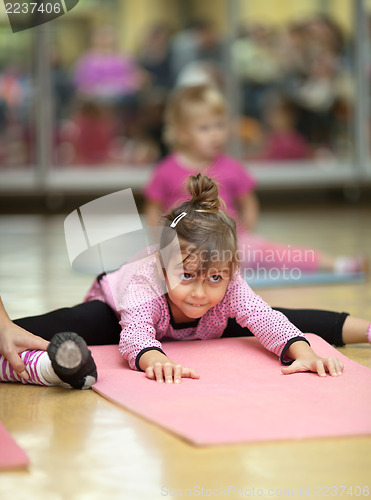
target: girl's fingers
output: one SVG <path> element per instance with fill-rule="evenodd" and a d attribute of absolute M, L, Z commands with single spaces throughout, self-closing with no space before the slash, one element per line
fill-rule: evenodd
<path fill-rule="evenodd" d="M 185 378 L 199 379 L 200 377 L 200 375 L 195 371 L 197 370 L 187 368 L 183 368 L 183 371 L 182 376 Z"/>
<path fill-rule="evenodd" d="M 342 361 L 337 358 L 334 358 L 336 373 L 337 371 L 337 375 L 342 375 L 344 367 Z"/>
<path fill-rule="evenodd" d="M 155 378 L 154 373 L 153 367 L 152 366 L 148 366 L 150 367 L 147 367 L 145 371 L 146 377 L 153 380 Z"/>
<path fill-rule="evenodd" d="M 154 366 L 154 373 L 156 381 L 162 383 L 163 381 L 163 366 L 160 362 L 156 362 Z"/>
<path fill-rule="evenodd" d="M 147 367 L 145 371 L 147 378 L 154 380 L 161 383 L 165 381 L 165 383 L 171 383 L 173 382 L 179 384 L 181 381 L 181 377 L 186 378 L 199 379 L 200 377 L 198 373 L 194 369 L 185 368 L 181 365 L 174 365 L 168 362 L 164 363 L 157 362 L 155 365 Z"/>
<path fill-rule="evenodd" d="M 334 359 L 332 358 L 328 358 L 323 361 L 323 363 L 325 368 L 331 376 L 337 376 L 337 374 Z"/>
<path fill-rule="evenodd" d="M 326 372 L 323 361 L 322 360 L 318 360 L 316 364 L 316 370 L 319 376 L 323 376 L 324 377 L 326 376 Z"/>
<path fill-rule="evenodd" d="M 336 358 L 330 357 L 325 360 L 327 365 L 327 368 L 331 376 L 337 376 L 341 375 L 344 367 L 343 363 L 338 359 Z"/>
<path fill-rule="evenodd" d="M 165 363 L 165 365 L 163 365 L 163 370 L 166 384 L 167 383 L 172 383 L 173 381 L 173 365 L 170 363 Z"/>
<path fill-rule="evenodd" d="M 342 361 L 338 359 L 337 358 L 338 364 L 338 370 L 339 374 L 342 374 L 344 370 L 344 365 Z"/>
<path fill-rule="evenodd" d="M 334 358 L 328 358 L 328 370 L 331 376 L 338 376 L 337 366 L 336 359 Z"/>
<path fill-rule="evenodd" d="M 304 371 L 311 371 L 316 372 L 319 376 L 324 377 L 326 376 L 326 371 L 328 371 L 331 376 L 336 376 L 341 375 L 344 368 L 342 361 L 333 357 L 323 359 L 319 359 L 310 363 L 301 363 L 296 360 L 292 364 L 288 366 L 282 367 L 281 372 L 286 375 Z"/>
<path fill-rule="evenodd" d="M 176 365 L 174 368 L 174 382 L 176 383 L 180 383 L 181 381 L 182 374 L 183 370 L 183 367 L 180 365 Z"/>

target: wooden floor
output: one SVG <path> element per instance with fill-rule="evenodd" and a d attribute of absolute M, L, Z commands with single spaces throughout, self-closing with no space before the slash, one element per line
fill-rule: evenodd
<path fill-rule="evenodd" d="M 80 500 L 123 499 L 155 500 L 162 498 L 192 497 L 249 498 L 261 496 L 273 498 L 310 498 L 329 496 L 348 498 L 356 495 L 356 487 L 371 486 L 371 437 L 306 440 L 195 448 L 140 418 L 108 402 L 93 392 L 8 384 L 0 384 L 0 420 L 29 455 L 31 463 L 28 470 L 0 472 L 0 499 Z M 11 317 L 42 313 L 50 309 L 80 302 L 92 278 L 88 276 L 74 274 L 70 269 L 63 236 L 63 217 L 25 216 L 0 216 L 0 291 Z M 371 208 L 347 207 L 338 208 L 271 212 L 263 212 L 259 231 L 283 242 L 312 245 L 336 253 L 356 253 L 362 251 L 371 255 Z M 371 288 L 369 283 L 263 290 L 258 291 L 266 301 L 275 306 L 328 308 L 347 311 L 355 315 L 371 319 Z M 371 369 L 371 346 L 365 344 L 340 349 L 346 355 Z"/>

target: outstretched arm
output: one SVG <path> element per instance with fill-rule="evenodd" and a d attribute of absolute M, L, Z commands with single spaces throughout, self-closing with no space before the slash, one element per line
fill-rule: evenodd
<path fill-rule="evenodd" d="M 166 383 L 180 383 L 182 378 L 188 378 L 199 379 L 199 374 L 193 369 L 187 368 L 173 362 L 164 354 L 156 350 L 149 350 L 140 356 L 139 364 L 140 368 L 144 371 L 147 377 L 158 382 L 162 382 L 165 380 Z"/>
<path fill-rule="evenodd" d="M 342 361 L 334 357 L 324 358 L 317 356 L 310 346 L 304 341 L 296 341 L 290 346 L 286 352 L 287 355 L 294 360 L 291 365 L 283 367 L 281 371 L 285 374 L 290 374 L 299 372 L 312 371 L 318 373 L 319 376 L 326 376 L 326 371 L 332 376 L 341 376 L 344 368 Z"/>
<path fill-rule="evenodd" d="M 19 356 L 20 353 L 26 350 L 46 350 L 49 342 L 25 330 L 12 322 L 9 317 L 0 298 L 0 352 L 9 362 L 15 371 L 21 375 L 26 380 L 29 378 L 23 362 Z"/>

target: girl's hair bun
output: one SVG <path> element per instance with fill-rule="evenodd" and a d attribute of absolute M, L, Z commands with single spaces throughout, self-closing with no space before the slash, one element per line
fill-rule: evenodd
<path fill-rule="evenodd" d="M 191 175 L 188 180 L 187 187 L 192 198 L 185 201 L 165 214 L 164 229 L 171 227 L 170 231 L 166 230 L 162 231 L 160 244 L 161 254 L 167 260 L 171 258 L 171 251 L 173 242 L 179 244 L 181 251 L 187 255 L 186 259 L 196 256 L 200 266 L 201 274 L 215 265 L 215 257 L 223 264 L 230 263 L 232 269 L 238 268 L 237 251 L 237 242 L 236 223 L 224 210 L 225 205 L 222 199 L 218 196 L 219 192 L 217 182 L 200 173 L 196 175 Z M 224 209 L 219 209 L 221 204 Z"/>
<path fill-rule="evenodd" d="M 208 177 L 199 173 L 200 174 L 190 176 L 188 183 L 187 188 L 192 198 L 190 202 L 194 209 L 201 212 L 205 212 L 214 213 L 218 212 L 220 205 L 219 191 L 216 183 Z"/>

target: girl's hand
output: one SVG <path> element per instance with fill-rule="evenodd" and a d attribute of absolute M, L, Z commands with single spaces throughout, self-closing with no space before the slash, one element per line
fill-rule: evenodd
<path fill-rule="evenodd" d="M 149 350 L 140 357 L 139 365 L 149 379 L 154 380 L 161 383 L 165 381 L 167 383 L 180 383 L 182 378 L 186 378 L 199 379 L 200 377 L 196 370 L 184 367 L 171 361 L 166 355 L 156 350 Z"/>
<path fill-rule="evenodd" d="M 145 371 L 146 376 L 150 379 L 155 380 L 161 383 L 165 381 L 167 383 L 180 383 L 182 378 L 186 378 L 199 379 L 200 377 L 198 373 L 194 369 L 186 368 L 181 365 L 173 363 L 169 361 L 165 362 L 160 362 L 158 361 L 152 366 L 147 367 Z"/>
<path fill-rule="evenodd" d="M 325 377 L 327 372 L 332 376 L 341 376 L 344 368 L 342 361 L 334 357 L 325 358 L 321 358 L 315 355 L 312 359 L 296 359 L 291 365 L 283 367 L 281 370 L 283 374 L 289 374 L 308 371 L 317 372 L 319 376 Z"/>
<path fill-rule="evenodd" d="M 287 351 L 288 356 L 294 359 L 294 361 L 291 365 L 283 367 L 281 370 L 283 374 L 289 374 L 308 371 L 316 372 L 320 376 L 325 377 L 327 372 L 332 376 L 341 376 L 344 368 L 342 361 L 334 357 L 324 358 L 318 357 L 308 344 L 304 341 L 297 341 L 292 344 Z"/>

